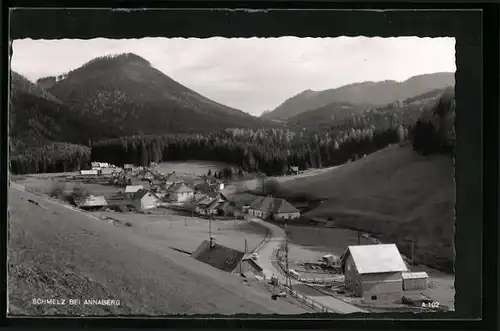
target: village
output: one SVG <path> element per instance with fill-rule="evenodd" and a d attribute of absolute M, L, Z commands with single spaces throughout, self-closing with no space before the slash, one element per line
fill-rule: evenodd
<path fill-rule="evenodd" d="M 172 172 L 167 173 L 155 164 L 146 167 L 127 164 L 120 167 L 104 162 L 91 162 L 92 169 L 82 170 L 77 174 L 66 175 L 63 181 L 75 183 L 72 190 L 79 187 L 86 192 L 72 202 L 79 209 L 91 212 L 105 219 L 116 220 L 120 218 L 140 224 L 145 217 L 171 219 L 176 217 L 165 214 L 184 215 L 185 222 L 199 222 L 198 232 L 177 233 L 178 245 L 171 239 L 171 248 L 190 255 L 194 259 L 224 271 L 239 275 L 249 282 L 264 282 L 274 299 L 289 296 L 301 301 L 315 310 L 335 312 L 339 302 L 344 302 L 355 311 L 406 311 L 447 310 L 449 291 L 438 289 L 432 277 L 424 271 L 414 267 L 411 260 L 401 254 L 394 243 L 383 244 L 368 234 L 357 232 L 357 240 L 339 244 L 342 248 L 334 253 L 323 254 L 296 246 L 290 255 L 289 230 L 301 217 L 301 211 L 286 199 L 246 192 L 235 192 L 229 189 L 234 183 L 215 172 L 210 171 L 204 175 Z M 229 221 L 257 225 L 267 230 L 266 238 L 246 236 L 243 245 L 237 247 L 228 239 L 235 234 L 214 235 Z M 301 175 L 296 167 L 291 167 L 286 175 L 293 176 Z"/>

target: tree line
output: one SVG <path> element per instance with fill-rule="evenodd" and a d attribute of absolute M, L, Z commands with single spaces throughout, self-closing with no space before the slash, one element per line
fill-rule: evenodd
<path fill-rule="evenodd" d="M 282 129 L 258 130 L 246 130 L 246 135 L 239 135 L 226 131 L 204 135 L 194 134 L 133 136 L 107 140 L 96 143 L 92 146 L 92 159 L 118 164 L 133 163 L 139 165 L 147 165 L 152 162 L 187 160 L 202 160 L 223 162 L 240 168 L 248 172 L 262 172 L 268 175 L 279 175 L 284 173 L 288 166 L 297 166 L 301 169 L 317 168 L 342 164 L 349 160 L 370 153 L 407 138 L 408 128 L 395 124 L 390 127 L 378 129 L 368 128 L 326 132 L 307 136 L 289 132 Z"/>
<path fill-rule="evenodd" d="M 412 111 L 371 111 L 353 115 L 346 121 L 334 124 L 325 129 L 305 128 L 226 129 L 221 131 L 208 133 L 186 133 L 158 135 L 138 135 L 115 138 L 94 142 L 91 148 L 85 146 L 62 143 L 55 143 L 39 148 L 30 149 L 11 158 L 12 173 L 56 172 L 70 171 L 85 167 L 91 159 L 119 165 L 129 163 L 140 165 L 148 165 L 152 162 L 161 162 L 185 160 L 198 160 L 223 162 L 246 172 L 259 172 L 269 176 L 284 174 L 289 166 L 298 166 L 300 170 L 338 165 L 357 159 L 393 144 L 410 138 L 414 149 L 423 154 L 437 152 L 451 152 L 454 145 L 454 97 L 448 93 L 430 106 L 418 107 Z M 221 177 L 233 176 L 225 171 Z"/>
<path fill-rule="evenodd" d="M 86 168 L 90 162 L 91 155 L 91 151 L 89 147 L 81 145 L 66 143 L 54 142 L 56 143 L 50 143 L 40 147 L 32 147 L 10 157 L 10 168 L 12 173 L 16 174 L 39 173 L 64 172 L 78 170 L 82 168 Z"/>

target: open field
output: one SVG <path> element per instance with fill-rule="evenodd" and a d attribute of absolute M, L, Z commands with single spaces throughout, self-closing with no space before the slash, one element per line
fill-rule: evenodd
<path fill-rule="evenodd" d="M 184 254 L 169 248 L 165 241 L 152 240 L 133 231 L 134 227 L 118 226 L 91 217 L 86 213 L 75 211 L 61 204 L 30 193 L 11 188 L 9 194 L 9 250 L 8 254 L 9 278 L 9 304 L 10 314 L 44 315 L 49 314 L 76 315 L 134 315 L 195 314 L 274 313 L 291 314 L 308 311 L 285 300 L 272 301 L 268 292 L 247 285 L 237 276 L 226 273 L 199 262 Z M 33 298 L 48 299 L 113 299 L 121 301 L 119 306 L 59 305 L 34 305 L 30 303 Z"/>
<path fill-rule="evenodd" d="M 210 169 L 213 172 L 229 165 L 220 162 L 198 161 L 171 161 L 169 162 L 163 162 L 158 164 L 158 168 L 164 173 L 169 173 L 173 171 L 179 174 L 191 174 L 197 176 L 206 175 Z"/>
<path fill-rule="evenodd" d="M 204 240 L 208 240 L 209 236 L 209 220 L 193 217 L 178 215 L 170 210 L 160 208 L 150 214 L 123 213 L 115 212 L 102 212 L 94 213 L 99 216 L 108 217 L 119 220 L 122 224 L 126 222 L 130 223 L 129 231 L 133 232 L 148 240 L 154 241 L 161 245 L 189 252 L 193 252 Z M 244 252 L 245 246 L 245 238 L 247 241 L 247 248 L 250 252 L 263 241 L 266 235 L 266 230 L 258 225 L 242 220 L 213 220 L 211 226 L 212 234 L 215 238 L 217 243 Z"/>
<path fill-rule="evenodd" d="M 326 200 L 315 209 L 304 215 L 309 218 L 327 220 L 337 226 L 356 229 L 377 235 L 385 242 L 396 242 L 405 255 L 410 255 L 411 241 L 414 241 L 414 256 L 416 262 L 426 264 L 449 272 L 453 271 L 454 251 L 454 177 L 453 160 L 449 157 L 442 155 L 423 157 L 412 151 L 411 146 L 394 145 L 367 156 L 363 159 L 328 170 L 315 175 L 282 181 L 283 192 L 303 192 Z"/>
<path fill-rule="evenodd" d="M 201 218 L 185 216 L 164 208 L 158 208 L 149 214 L 110 212 L 97 212 L 96 215 L 116 219 L 122 224 L 128 223 L 132 225 L 129 230 L 153 240 L 168 242 L 168 246 L 188 251 L 194 251 L 204 240 L 208 239 L 209 221 Z M 247 250 L 252 250 L 266 237 L 265 229 L 254 224 L 239 220 L 213 220 L 211 228 L 212 234 L 220 244 L 242 251 L 245 249 L 245 237 L 247 240 Z M 69 191 L 80 182 L 72 181 L 67 181 L 63 178 L 47 177 L 38 175 L 27 177 L 17 182 L 25 186 L 28 191 L 33 191 L 44 194 L 48 194 L 57 181 L 65 182 L 65 189 Z M 91 183 L 81 183 L 84 188 L 95 195 L 104 195 L 109 201 L 121 188 L 105 184 Z M 137 182 L 133 184 L 141 184 L 148 188 L 148 182 Z"/>

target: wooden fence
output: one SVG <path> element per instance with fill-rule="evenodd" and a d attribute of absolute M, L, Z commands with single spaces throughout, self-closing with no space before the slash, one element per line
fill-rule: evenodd
<path fill-rule="evenodd" d="M 278 286 L 281 291 L 285 291 L 289 295 L 294 298 L 298 301 L 314 309 L 323 313 L 334 313 L 336 312 L 322 304 L 312 299 L 293 290 L 289 286 L 278 281 Z M 286 273 L 279 262 L 279 249 L 273 249 L 273 255 L 276 259 L 276 263 L 280 266 L 277 269 L 286 276 Z"/>

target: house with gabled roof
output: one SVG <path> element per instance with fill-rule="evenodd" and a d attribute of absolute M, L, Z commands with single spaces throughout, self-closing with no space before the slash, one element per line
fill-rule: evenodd
<path fill-rule="evenodd" d="M 271 196 L 260 196 L 254 200 L 250 206 L 248 211 L 251 216 L 260 217 L 258 218 L 264 219 L 268 219 L 271 214 L 273 199 Z"/>
<path fill-rule="evenodd" d="M 182 182 L 179 182 L 172 184 L 167 190 L 168 201 L 179 202 L 186 202 L 192 200 L 194 197 L 194 190 L 186 185 L 186 184 Z"/>
<path fill-rule="evenodd" d="M 218 192 L 210 192 L 205 195 L 205 197 L 198 202 L 195 208 L 196 213 L 203 215 L 216 215 L 219 213 L 218 208 L 221 204 L 227 201 L 227 199 L 222 193 Z"/>
<path fill-rule="evenodd" d="M 233 272 L 239 264 L 244 256 L 244 253 L 240 251 L 215 243 L 210 244 L 210 240 L 205 240 L 196 250 L 191 256 L 195 259 L 199 261 L 210 265 L 218 269 L 228 272 Z"/>
<path fill-rule="evenodd" d="M 273 201 L 272 208 L 271 212 L 273 220 L 283 220 L 296 219 L 300 217 L 300 211 L 286 200 L 281 198 L 274 198 Z"/>
<path fill-rule="evenodd" d="M 359 297 L 361 297 L 367 302 L 379 301 L 386 302 L 393 302 L 401 300 L 403 287 L 402 280 L 402 274 L 408 270 L 407 266 L 395 244 L 381 244 L 377 245 L 363 245 L 349 246 L 341 258 L 341 269 L 345 276 L 345 287 Z"/>
<path fill-rule="evenodd" d="M 300 217 L 300 211 L 284 199 L 280 198 L 274 198 L 270 196 L 260 196 L 253 201 L 248 210 L 249 214 L 253 216 L 258 217 L 262 219 L 285 220 L 295 219 Z"/>
<path fill-rule="evenodd" d="M 132 204 L 135 208 L 137 210 L 146 210 L 150 209 L 155 208 L 157 207 L 159 202 L 160 202 L 160 198 L 154 193 L 148 190 L 144 189 L 139 189 L 139 190 L 135 192 L 132 198 Z"/>
<path fill-rule="evenodd" d="M 128 185 L 125 187 L 124 196 L 125 198 L 130 199 L 131 199 L 136 192 L 144 188 L 143 185 Z"/>
<path fill-rule="evenodd" d="M 184 182 L 184 181 L 181 177 L 177 175 L 175 171 L 172 172 L 165 176 L 164 181 L 165 183 L 169 188 L 172 184 L 177 183 Z"/>

